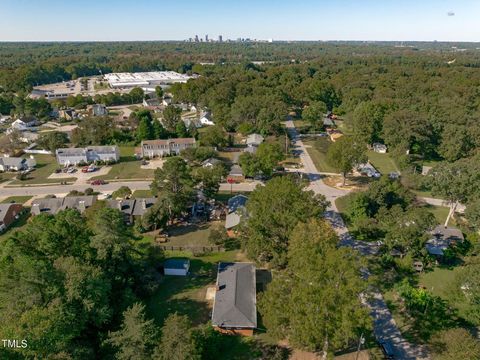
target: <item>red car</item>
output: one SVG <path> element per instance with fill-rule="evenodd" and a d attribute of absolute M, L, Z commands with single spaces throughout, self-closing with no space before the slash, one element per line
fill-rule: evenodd
<path fill-rule="evenodd" d="M 95 180 L 91 181 L 90 185 L 104 185 L 107 183 L 103 180 Z"/>

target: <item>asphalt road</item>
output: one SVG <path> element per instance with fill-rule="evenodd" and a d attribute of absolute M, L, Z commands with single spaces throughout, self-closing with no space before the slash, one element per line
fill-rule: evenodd
<path fill-rule="evenodd" d="M 152 181 L 125 181 L 123 182 L 110 182 L 104 185 L 94 186 L 87 184 L 60 185 L 42 186 L 7 187 L 0 187 L 0 197 L 29 195 L 36 196 L 54 194 L 60 195 L 61 194 L 65 194 L 73 190 L 82 191 L 90 187 L 100 192 L 112 192 L 122 186 L 128 186 L 132 191 L 139 190 L 148 190 Z"/>
<path fill-rule="evenodd" d="M 359 251 L 363 255 L 373 255 L 378 252 L 378 248 L 376 244 L 355 240 L 349 233 L 340 214 L 334 202 L 336 198 L 346 195 L 347 191 L 336 189 L 328 186 L 323 183 L 321 175 L 316 168 L 302 141 L 299 138 L 293 121 L 287 121 L 286 126 L 291 136 L 295 143 L 295 147 L 294 151 L 298 153 L 304 166 L 304 172 L 307 173 L 311 181 L 310 187 L 315 193 L 324 195 L 331 204 L 327 210 L 326 217 L 331 223 L 340 238 L 340 246 L 348 246 Z M 382 294 L 374 290 L 368 293 L 365 303 L 370 309 L 373 320 L 374 331 L 376 338 L 380 341 L 387 341 L 391 343 L 395 354 L 395 359 L 407 360 L 422 359 L 428 359 L 428 355 L 425 348 L 412 345 L 404 339 L 383 299 Z"/>

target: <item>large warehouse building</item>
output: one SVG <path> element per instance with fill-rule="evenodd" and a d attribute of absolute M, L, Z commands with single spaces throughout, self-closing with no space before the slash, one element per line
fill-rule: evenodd
<path fill-rule="evenodd" d="M 125 73 L 112 73 L 104 75 L 111 88 L 119 88 L 148 87 L 160 85 L 166 85 L 179 82 L 187 82 L 191 77 L 185 74 L 181 74 L 173 71 L 158 71 L 154 72 Z"/>

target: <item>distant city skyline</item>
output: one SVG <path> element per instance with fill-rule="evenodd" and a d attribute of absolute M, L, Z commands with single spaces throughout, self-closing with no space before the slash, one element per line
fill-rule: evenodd
<path fill-rule="evenodd" d="M 477 22 L 480 15 L 480 0 L 426 0 L 422 1 L 368 0 L 359 1 L 349 0 L 326 1 L 322 0 L 305 0 L 294 2 L 286 0 L 245 0 L 233 3 L 208 0 L 186 0 L 170 1 L 138 0 L 134 1 L 120 0 L 105 0 L 101 1 L 87 0 L 76 2 L 57 0 L 1 0 L 2 25 L 0 31 L 0 41 L 89 41 L 188 40 L 196 35 L 203 39 L 208 35 L 210 39 L 217 41 L 221 35 L 224 41 L 228 39 L 246 38 L 264 40 L 349 40 L 372 41 L 480 41 L 480 27 Z"/>

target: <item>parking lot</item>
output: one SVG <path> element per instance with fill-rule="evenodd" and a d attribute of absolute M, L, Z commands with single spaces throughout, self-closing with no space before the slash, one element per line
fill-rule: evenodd
<path fill-rule="evenodd" d="M 111 166 L 102 166 L 95 171 L 87 173 L 82 172 L 82 167 L 77 167 L 75 172 L 71 173 L 62 172 L 58 173 L 54 173 L 49 176 L 48 179 L 63 179 L 72 178 L 72 177 L 76 178 L 75 184 L 82 184 L 89 183 L 91 178 L 99 176 L 107 175 L 111 169 Z"/>

